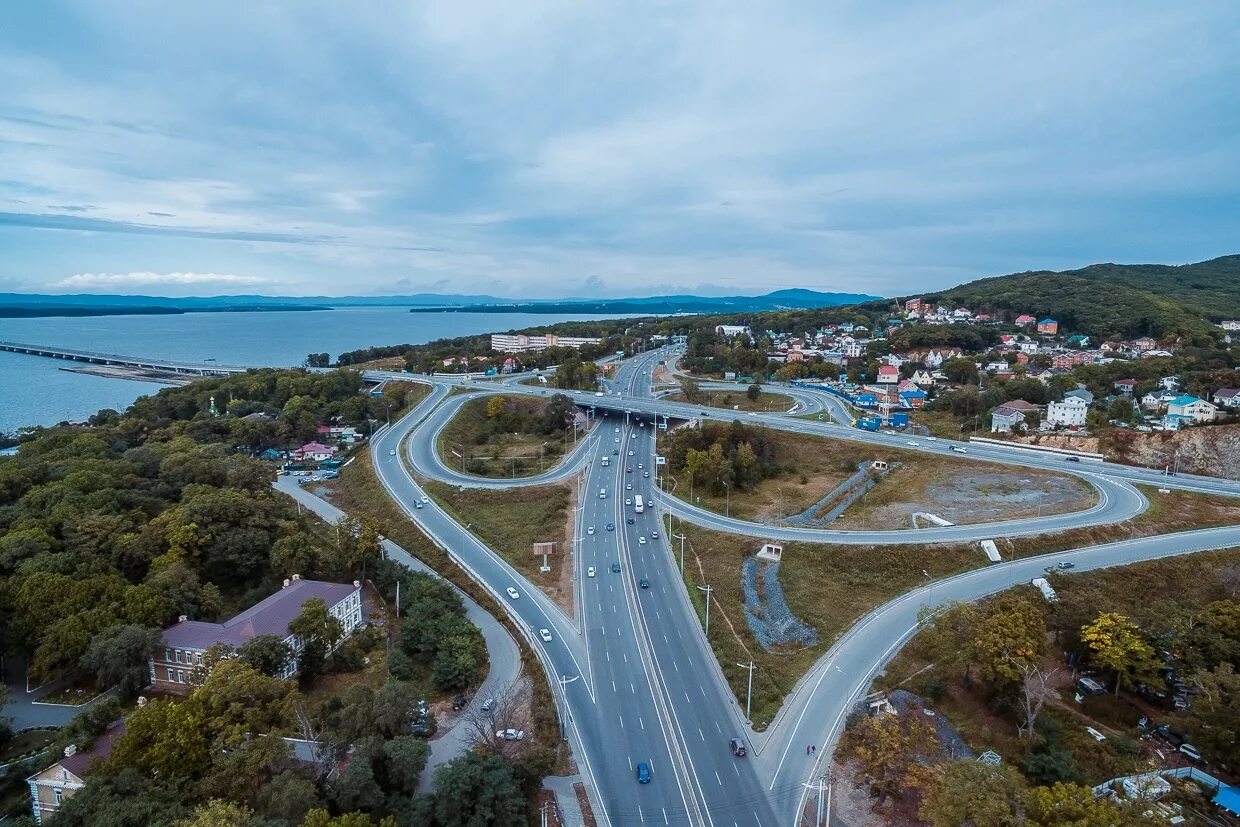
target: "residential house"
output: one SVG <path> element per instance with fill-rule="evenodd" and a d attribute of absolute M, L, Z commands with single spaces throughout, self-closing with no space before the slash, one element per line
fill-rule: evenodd
<path fill-rule="evenodd" d="M 881 384 L 896 384 L 899 380 L 899 369 L 890 365 L 883 365 L 879 367 L 877 378 L 877 382 Z"/>
<path fill-rule="evenodd" d="M 1030 361 L 1030 357 L 1029 354 L 1022 352 L 1016 354 L 1016 364 L 1021 365 L 1028 365 Z"/>
<path fill-rule="evenodd" d="M 924 369 L 918 369 L 911 375 L 910 379 L 916 386 L 927 386 L 933 384 L 934 380 L 930 372 Z"/>
<path fill-rule="evenodd" d="M 1114 389 L 1117 394 L 1130 399 L 1133 397 L 1137 383 L 1137 380 L 1133 378 L 1127 378 L 1116 380 L 1113 384 Z"/>
<path fill-rule="evenodd" d="M 1029 355 L 1033 355 L 1038 353 L 1040 346 L 1038 342 L 1027 339 L 1016 342 L 1016 346 L 1019 352 Z"/>
<path fill-rule="evenodd" d="M 1195 423 L 1211 422 L 1216 416 L 1218 408 L 1212 403 L 1190 395 L 1180 395 L 1170 400 L 1167 404 L 1167 415 L 1172 416 L 1180 416 L 1190 420 Z"/>
<path fill-rule="evenodd" d="M 1052 318 L 1048 317 L 1038 321 L 1036 330 L 1040 334 L 1053 335 L 1057 335 L 1059 326 L 1057 321 Z"/>
<path fill-rule="evenodd" d="M 1219 389 L 1212 394 L 1212 399 L 1215 404 L 1220 407 L 1233 408 L 1240 407 L 1240 389 Z"/>
<path fill-rule="evenodd" d="M 276 417 L 270 414 L 263 412 L 253 412 L 242 417 L 243 420 L 248 421 L 257 421 L 268 422 L 275 421 Z"/>
<path fill-rule="evenodd" d="M 337 451 L 335 447 L 328 446 L 318 442 L 310 442 L 291 452 L 292 458 L 296 461 L 312 461 L 319 462 L 333 457 Z"/>
<path fill-rule="evenodd" d="M 26 778 L 30 793 L 32 818 L 37 824 L 41 824 L 56 813 L 64 801 L 83 787 L 93 764 L 109 757 L 115 744 L 126 731 L 124 720 L 111 723 L 89 748 L 80 750 L 74 744 L 65 748 L 63 756 L 56 762 L 47 768 Z"/>
<path fill-rule="evenodd" d="M 1140 405 L 1141 409 L 1156 413 L 1158 413 L 1164 410 L 1169 402 L 1177 396 L 1177 394 L 1166 391 L 1157 392 L 1151 391 L 1141 398 Z"/>
<path fill-rule="evenodd" d="M 1136 339 L 1133 343 L 1133 349 L 1140 352 L 1147 352 L 1156 349 L 1157 345 L 1157 341 L 1149 336 Z"/>
<path fill-rule="evenodd" d="M 927 396 L 926 392 L 917 388 L 905 390 L 899 392 L 900 399 L 904 406 L 917 410 L 923 409 L 926 403 Z"/>
<path fill-rule="evenodd" d="M 1034 316 L 1027 314 L 1020 314 L 1014 321 L 1015 325 L 1025 327 L 1033 324 L 1037 321 Z"/>
<path fill-rule="evenodd" d="M 728 325 L 722 324 L 715 327 L 716 334 L 728 338 L 733 338 L 738 336 L 742 336 L 748 340 L 752 341 L 753 337 L 752 332 L 750 327 L 746 325 Z"/>
<path fill-rule="evenodd" d="M 304 647 L 304 640 L 289 631 L 289 623 L 295 619 L 307 601 L 317 598 L 323 600 L 330 614 L 339 620 L 343 631 L 342 642 L 363 623 L 360 582 L 345 584 L 301 579 L 298 574 L 284 581 L 283 588 L 223 623 L 190 620 L 185 616 L 163 632 L 163 651 L 148 661 L 152 690 L 183 694 L 189 692 L 202 676 L 198 673 L 208 649 L 220 645 L 238 648 L 259 635 L 275 635 L 287 643 L 294 655 L 279 676 L 287 678 L 297 673 L 296 657 Z"/>
<path fill-rule="evenodd" d="M 1089 336 L 1080 334 L 1075 334 L 1068 337 L 1066 341 L 1066 344 L 1073 347 L 1084 348 L 1088 348 L 1090 339 Z"/>
<path fill-rule="evenodd" d="M 284 458 L 284 453 L 274 448 L 267 448 L 260 453 L 259 458 L 268 461 L 278 461 Z"/>
<path fill-rule="evenodd" d="M 1026 415 L 1038 410 L 1038 406 L 1034 405 L 1023 400 L 1013 400 L 996 407 L 991 413 L 991 431 L 1004 433 L 1011 432 L 1015 426 L 1025 426 L 1027 422 Z"/>
<path fill-rule="evenodd" d="M 1089 405 L 1081 399 L 1067 395 L 1062 402 L 1051 402 L 1048 407 L 1045 424 L 1057 427 L 1080 428 L 1085 426 L 1087 412 Z"/>
<path fill-rule="evenodd" d="M 1180 380 L 1179 376 L 1173 375 L 1171 376 L 1161 377 L 1159 380 L 1159 387 L 1169 391 L 1178 391 L 1180 387 Z"/>
<path fill-rule="evenodd" d="M 917 316 L 921 314 L 923 301 L 920 297 L 907 300 L 904 304 L 904 310 L 906 315 L 913 316 Z"/>
<path fill-rule="evenodd" d="M 1065 398 L 1074 398 L 1082 400 L 1087 405 L 1092 405 L 1095 400 L 1094 394 L 1083 386 L 1078 387 L 1065 393 Z"/>
<path fill-rule="evenodd" d="M 1224 330 L 1229 331 L 1240 331 L 1240 320 L 1226 320 L 1220 323 L 1220 327 Z"/>
<path fill-rule="evenodd" d="M 804 362 L 806 357 L 804 352 L 799 349 L 792 349 L 787 352 L 786 359 L 787 363 L 793 363 Z"/>

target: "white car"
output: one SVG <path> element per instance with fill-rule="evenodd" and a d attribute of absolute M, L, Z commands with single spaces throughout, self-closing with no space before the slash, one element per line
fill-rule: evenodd
<path fill-rule="evenodd" d="M 889 435 L 896 435 L 896 431 L 889 429 L 883 431 L 884 434 Z"/>
<path fill-rule="evenodd" d="M 639 536 L 638 539 L 638 544 L 643 545 L 647 544 L 647 539 L 643 536 Z"/>
<path fill-rule="evenodd" d="M 628 451 L 628 456 L 634 456 L 634 452 L 631 450 Z"/>
<path fill-rule="evenodd" d="M 620 432 L 620 428 L 619 427 L 615 427 L 614 430 L 615 433 L 619 433 Z"/>
<path fill-rule="evenodd" d="M 394 456 L 398 453 L 395 449 L 391 449 L 389 453 L 390 456 Z"/>
<path fill-rule="evenodd" d="M 632 484 L 630 483 L 626 483 L 626 490 L 632 490 Z"/>
<path fill-rule="evenodd" d="M 916 447 L 920 447 L 920 443 L 916 441 L 912 440 L 908 440 L 907 443 L 910 446 Z"/>
<path fill-rule="evenodd" d="M 967 449 L 961 446 L 951 446 L 951 451 L 962 454 L 967 454 Z"/>
<path fill-rule="evenodd" d="M 615 443 L 619 443 L 620 442 L 620 438 L 618 436 L 614 441 Z"/>
<path fill-rule="evenodd" d="M 631 498 L 626 498 L 625 501 L 625 505 L 627 506 L 631 506 L 632 502 Z"/>
<path fill-rule="evenodd" d="M 509 728 L 507 729 L 496 732 L 496 738 L 503 740 L 518 741 L 523 739 L 525 734 L 523 730 Z"/>
<path fill-rule="evenodd" d="M 587 577 L 591 578 L 595 577 L 596 571 L 595 567 L 592 566 L 587 568 Z"/>
<path fill-rule="evenodd" d="M 927 436 L 926 438 L 928 442 L 929 441 L 933 442 L 938 440 L 938 438 L 934 436 Z"/>
<path fill-rule="evenodd" d="M 539 630 L 539 634 L 541 638 L 545 642 L 551 642 L 553 638 L 552 634 L 549 629 L 543 628 Z"/>
<path fill-rule="evenodd" d="M 659 538 L 659 531 L 655 530 L 651 532 L 651 539 L 655 539 Z"/>
<path fill-rule="evenodd" d="M 509 586 L 506 590 L 508 596 L 512 599 L 519 599 L 520 596 L 518 591 L 513 587 Z"/>
<path fill-rule="evenodd" d="M 430 500 L 428 496 L 424 495 L 420 497 L 420 502 L 424 504 L 429 504 Z"/>
<path fill-rule="evenodd" d="M 595 527 L 590 525 L 587 529 L 587 534 L 590 535 L 594 535 L 595 533 Z"/>

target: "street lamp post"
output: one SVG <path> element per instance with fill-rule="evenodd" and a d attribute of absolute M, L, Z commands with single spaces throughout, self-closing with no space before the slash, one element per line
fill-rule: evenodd
<path fill-rule="evenodd" d="M 923 574 L 927 579 L 929 586 L 929 596 L 927 605 L 933 608 L 933 593 L 934 583 L 932 575 L 927 570 L 923 569 Z"/>
<path fill-rule="evenodd" d="M 701 591 L 705 592 L 706 596 L 705 632 L 708 639 L 709 637 L 709 628 L 710 610 L 711 592 L 713 591 L 713 587 L 709 585 L 703 586 L 700 585 L 696 587 Z"/>
<path fill-rule="evenodd" d="M 563 713 L 560 717 L 560 735 L 562 740 L 567 740 L 565 726 L 565 716 L 569 714 L 569 708 L 565 688 L 569 684 L 578 680 L 580 675 L 574 676 L 570 678 L 560 675 L 557 680 L 560 688 L 564 709 Z"/>
<path fill-rule="evenodd" d="M 747 669 L 749 673 L 748 677 L 746 709 L 746 722 L 751 724 L 751 708 L 752 686 L 753 672 L 756 667 L 752 659 L 748 665 L 737 663 L 739 667 Z"/>
<path fill-rule="evenodd" d="M 671 535 L 675 538 L 680 540 L 680 572 L 683 579 L 685 569 L 684 566 L 684 545 L 686 537 L 683 533 Z"/>
<path fill-rule="evenodd" d="M 725 489 L 726 493 L 725 500 L 725 517 L 730 517 L 730 483 L 724 482 Z"/>

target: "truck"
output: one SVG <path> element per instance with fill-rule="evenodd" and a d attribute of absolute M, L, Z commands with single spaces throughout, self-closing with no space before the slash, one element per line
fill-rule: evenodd
<path fill-rule="evenodd" d="M 870 416 L 857 419 L 854 422 L 854 426 L 858 428 L 873 432 L 878 432 L 881 426 L 881 419 L 875 416 Z"/>
<path fill-rule="evenodd" d="M 909 424 L 909 417 L 908 413 L 902 412 L 893 412 L 890 416 L 890 423 L 893 428 L 906 428 Z"/>
<path fill-rule="evenodd" d="M 644 503 L 642 495 L 635 495 L 634 499 L 634 503 L 635 513 L 639 514 L 644 512 Z"/>

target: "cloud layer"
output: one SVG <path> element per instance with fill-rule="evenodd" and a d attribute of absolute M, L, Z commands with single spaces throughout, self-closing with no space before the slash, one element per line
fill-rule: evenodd
<path fill-rule="evenodd" d="M 624 295 L 673 291 L 755 292 L 789 285 L 895 294 L 1018 269 L 1074 266 L 1101 260 L 1182 262 L 1236 251 L 1240 227 L 1240 58 L 1240 6 L 1231 2 L 1048 4 L 760 4 L 749 9 L 702 2 L 616 4 L 463 2 L 345 7 L 325 1 L 280 4 L 41 3 L 9 10 L 0 42 L 0 280 L 38 291 L 93 274 L 233 274 L 292 293 L 327 294 L 430 290 L 523 296 Z M 227 279 L 143 282 L 179 294 L 236 285 Z M 96 281 L 89 289 L 132 289 L 136 282 Z"/>

